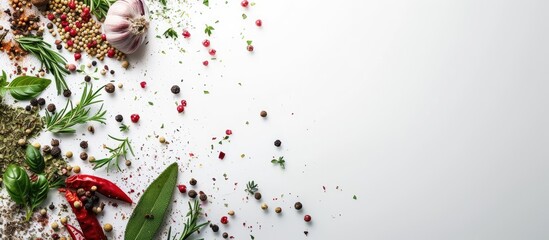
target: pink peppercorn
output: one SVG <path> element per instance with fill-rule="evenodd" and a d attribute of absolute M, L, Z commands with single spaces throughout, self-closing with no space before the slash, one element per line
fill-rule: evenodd
<path fill-rule="evenodd" d="M 243 0 L 241 3 L 241 6 L 244 7 L 248 7 L 249 2 L 247 0 Z"/>
<path fill-rule="evenodd" d="M 210 41 L 207 39 L 203 41 L 202 44 L 204 47 L 209 47 L 210 45 Z"/>
<path fill-rule="evenodd" d="M 115 50 L 111 48 L 111 50 L 110 48 L 107 52 L 107 56 L 110 58 L 113 58 L 115 55 Z"/>
<path fill-rule="evenodd" d="M 52 21 L 52 20 L 56 19 L 55 18 L 54 14 L 50 13 L 47 15 L 48 20 Z"/>
<path fill-rule="evenodd" d="M 219 155 L 219 159 L 223 160 L 225 156 L 225 153 L 221 151 L 220 151 Z"/>
<path fill-rule="evenodd" d="M 228 217 L 226 216 L 221 217 L 221 220 L 220 220 L 222 224 L 227 224 L 228 222 Z"/>
<path fill-rule="evenodd" d="M 66 21 L 67 17 L 67 15 L 66 14 L 62 14 L 60 17 L 62 21 Z"/>
<path fill-rule="evenodd" d="M 73 46 L 74 42 L 72 40 L 68 40 L 67 43 L 68 46 L 71 47 Z"/>
<path fill-rule="evenodd" d="M 311 216 L 309 215 L 305 215 L 304 217 L 304 221 L 309 222 L 312 220 Z"/>
<path fill-rule="evenodd" d="M 262 20 L 258 19 L 259 20 L 256 20 L 255 24 L 257 25 L 255 26 L 261 27 L 262 25 Z"/>
<path fill-rule="evenodd" d="M 206 60 L 207 61 L 203 61 L 203 65 L 206 66 L 210 65 L 208 64 L 210 63 Z"/>
<path fill-rule="evenodd" d="M 77 53 L 79 52 L 75 53 L 74 52 L 74 57 L 75 61 L 79 61 L 77 60 L 81 59 L 81 53 Z"/>
<path fill-rule="evenodd" d="M 189 32 L 186 30 L 184 30 L 182 34 L 184 37 L 185 38 L 189 38 L 191 36 L 190 32 Z"/>
<path fill-rule="evenodd" d="M 132 114 L 130 117 L 132 122 L 135 123 L 136 123 L 140 120 L 140 116 L 137 114 Z"/>
<path fill-rule="evenodd" d="M 253 45 L 248 45 L 247 48 L 248 51 L 253 52 L 254 50 L 254 49 Z"/>
<path fill-rule="evenodd" d="M 232 130 L 228 129 L 227 129 L 225 133 L 227 134 L 225 135 L 232 135 Z"/>
<path fill-rule="evenodd" d="M 213 56 L 216 54 L 216 50 L 214 49 L 210 49 L 209 52 L 210 55 Z"/>
<path fill-rule="evenodd" d="M 177 111 L 180 113 L 182 113 L 184 110 L 184 106 L 182 105 L 178 105 L 177 107 Z"/>
<path fill-rule="evenodd" d="M 185 107 L 187 106 L 187 101 L 185 100 L 181 100 L 181 105 Z"/>
<path fill-rule="evenodd" d="M 71 29 L 70 32 L 70 36 L 74 37 L 78 34 L 77 33 L 76 29 Z"/>
<path fill-rule="evenodd" d="M 179 193 L 185 193 L 186 191 L 186 185 L 181 184 L 177 186 L 179 191 L 181 192 Z"/>
<path fill-rule="evenodd" d="M 144 81 L 140 82 L 140 84 L 141 88 L 145 88 L 147 83 Z"/>
<path fill-rule="evenodd" d="M 103 34 L 102 33 L 101 38 L 104 42 L 105 41 L 107 40 L 106 37 L 106 36 L 107 35 Z"/>

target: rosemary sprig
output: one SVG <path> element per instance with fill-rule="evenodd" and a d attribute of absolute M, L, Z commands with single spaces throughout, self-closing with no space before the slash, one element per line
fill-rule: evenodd
<path fill-rule="evenodd" d="M 119 128 L 121 132 L 127 132 L 129 130 L 130 126 L 127 125 L 122 123 L 121 127 L 120 125 Z"/>
<path fill-rule="evenodd" d="M 39 59 L 43 66 L 50 72 L 54 75 L 58 96 L 65 90 L 69 89 L 67 84 L 65 80 L 65 76 L 70 72 L 64 67 L 67 63 L 66 59 L 58 53 L 51 49 L 51 45 L 45 42 L 41 37 L 32 36 L 20 37 L 15 39 L 23 50 L 32 54 Z"/>
<path fill-rule="evenodd" d="M 83 0 L 84 4 L 90 7 L 90 12 L 94 14 L 98 20 L 103 21 L 105 18 L 107 14 L 110 7 L 117 0 Z"/>
<path fill-rule="evenodd" d="M 99 92 L 103 87 L 99 88 L 94 92 L 90 86 L 88 91 L 88 84 L 85 87 L 79 103 L 74 107 L 71 100 L 68 100 L 63 110 L 51 114 L 46 111 L 45 122 L 46 126 L 46 130 L 55 133 L 75 133 L 74 125 L 81 124 L 91 121 L 99 122 L 105 124 L 105 117 L 106 111 L 102 110 L 103 106 L 94 114 L 90 116 L 90 110 L 89 106 L 93 105 L 93 104 L 102 102 L 102 100 L 96 100 L 101 95 Z"/>
<path fill-rule="evenodd" d="M 179 238 L 179 240 L 187 240 L 190 236 L 196 232 L 197 232 L 203 227 L 210 223 L 208 222 L 204 222 L 200 224 L 197 223 L 202 211 L 202 208 L 201 208 L 198 200 L 195 200 L 192 206 L 190 202 L 188 203 L 189 207 L 189 211 L 186 216 L 188 217 L 186 221 L 186 223 L 184 223 L 184 229 L 182 234 Z M 172 239 L 171 234 L 171 226 L 170 229 L 168 233 L 168 239 L 175 240 L 177 240 L 177 234 L 174 235 Z"/>
<path fill-rule="evenodd" d="M 115 165 L 119 171 L 121 170 L 118 159 L 122 156 L 126 161 L 127 159 L 126 155 L 130 152 L 133 157 L 134 153 L 129 140 L 128 138 L 117 138 L 110 135 L 109 136 L 110 138 L 119 142 L 119 144 L 116 148 L 112 148 L 105 146 L 105 148 L 109 150 L 110 156 L 106 158 L 101 159 L 94 161 L 95 165 L 93 170 L 98 169 L 106 165 L 107 167 L 107 171 L 110 169 L 111 165 Z"/>
<path fill-rule="evenodd" d="M 277 160 L 276 158 L 271 160 L 271 163 L 275 164 L 276 166 L 277 164 L 281 166 L 282 169 L 285 169 L 285 161 L 283 156 L 279 157 Z"/>
<path fill-rule="evenodd" d="M 253 181 L 249 181 L 246 186 L 246 187 L 245 191 L 252 195 L 256 192 L 258 191 L 258 184 L 257 184 Z"/>

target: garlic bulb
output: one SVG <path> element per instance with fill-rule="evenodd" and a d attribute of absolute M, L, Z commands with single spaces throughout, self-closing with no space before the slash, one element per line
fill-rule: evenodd
<path fill-rule="evenodd" d="M 104 24 L 104 30 L 107 39 L 111 45 L 123 53 L 130 54 L 136 51 L 144 41 L 149 24 L 148 14 L 148 10 L 145 4 L 144 0 L 119 0 L 111 5 L 106 17 Z"/>

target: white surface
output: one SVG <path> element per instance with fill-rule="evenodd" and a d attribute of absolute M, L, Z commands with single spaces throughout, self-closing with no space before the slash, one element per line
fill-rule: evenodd
<path fill-rule="evenodd" d="M 153 38 L 167 27 L 162 21 L 152 22 L 157 29 L 139 56 L 131 58 L 133 68 L 127 72 L 117 69 L 115 80 L 126 85 L 113 96 L 104 96 L 109 113 L 107 126 L 96 125 L 96 135 L 63 138 L 62 149 L 79 152 L 76 138 L 90 140 L 90 155 L 105 156 L 100 144 L 112 144 L 107 138 L 108 133 L 119 135 L 113 116 L 122 112 L 127 124 L 131 113 L 141 113 L 140 125 L 131 124 L 129 136 L 134 142 L 137 156 L 131 169 L 118 173 L 93 172 L 87 164 L 72 160 L 86 169 L 82 172 L 106 176 L 140 192 L 169 162 L 180 161 L 180 183 L 195 177 L 212 202 L 204 208 L 215 222 L 231 208 L 237 212 L 235 219 L 219 232 L 228 231 L 238 239 L 250 239 L 250 233 L 257 239 L 307 239 L 302 232 L 308 230 L 311 239 L 547 239 L 549 219 L 549 168 L 548 89 L 548 1 L 260 1 L 247 12 L 248 20 L 242 20 L 239 1 L 211 1 L 211 11 L 195 2 L 178 29 L 188 25 L 192 35 L 190 40 L 176 40 L 188 53 L 180 53 L 169 44 L 173 41 Z M 201 45 L 204 24 L 211 24 L 219 20 L 211 40 L 220 60 L 205 68 L 200 63 L 209 56 Z M 270 212 L 264 214 L 259 208 L 260 202 L 244 200 L 243 184 L 252 179 L 258 182 Z M 115 222 L 115 237 L 121 236 L 126 222 L 121 216 L 130 214 L 131 209 L 122 204 L 118 209 L 108 208 L 101 222 Z M 187 200 L 176 192 L 175 212 L 166 222 L 180 232 Z M 189 102 L 185 115 L 176 114 L 174 102 L 182 98 L 171 95 L 168 88 L 177 82 L 182 88 L 181 96 Z M 313 215 L 313 224 L 306 224 L 299 213 L 290 208 L 297 199 L 305 205 L 303 212 Z M 271 166 L 270 159 L 282 155 L 287 159 L 286 171 Z M 220 146 L 211 137 L 223 138 L 226 128 L 234 131 L 231 141 Z M 257 51 L 250 55 L 245 49 L 247 38 L 252 40 Z M 171 144 L 162 147 L 155 138 L 156 134 L 166 136 Z M 200 236 L 208 239 L 222 239 L 208 230 Z M 260 119 L 258 115 L 263 108 L 270 114 L 267 120 Z M 279 137 L 284 144 L 277 150 L 271 143 Z M 219 149 L 228 154 L 224 161 L 216 159 Z M 278 217 L 272 210 L 281 205 L 285 213 Z M 48 94 L 46 98 L 62 105 L 62 99 Z M 259 17 L 265 26 L 258 30 L 253 23 Z M 81 80 L 80 76 L 69 79 L 75 88 Z M 149 82 L 144 92 L 137 83 L 142 80 Z M 52 136 L 46 132 L 39 138 L 45 142 Z M 242 226 L 243 221 L 252 226 L 252 231 Z M 198 156 L 189 161 L 190 151 Z M 120 178 L 135 176 L 126 182 Z M 222 179 L 225 172 L 230 180 Z"/>

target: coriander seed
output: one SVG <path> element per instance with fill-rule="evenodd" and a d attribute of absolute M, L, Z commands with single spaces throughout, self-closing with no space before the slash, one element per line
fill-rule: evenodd
<path fill-rule="evenodd" d="M 104 228 L 105 232 L 111 232 L 113 230 L 113 226 L 111 224 L 107 223 L 108 224 L 105 224 L 103 228 Z"/>
<path fill-rule="evenodd" d="M 276 213 L 281 213 L 282 211 L 283 210 L 279 207 L 276 207 L 275 210 Z"/>
<path fill-rule="evenodd" d="M 67 151 L 65 154 L 66 157 L 68 158 L 72 158 L 73 156 L 73 152 L 71 151 Z"/>

